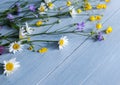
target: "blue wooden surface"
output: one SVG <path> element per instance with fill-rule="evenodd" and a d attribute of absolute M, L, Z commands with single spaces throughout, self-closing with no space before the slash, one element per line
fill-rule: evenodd
<path fill-rule="evenodd" d="M 8 77 L 4 75 L 0 74 L 0 85 L 120 85 L 120 75 L 119 77 L 120 71 L 120 57 L 119 53 L 120 49 L 120 37 L 119 28 L 120 20 L 119 22 L 120 16 L 120 9 L 119 0 L 114 0 L 109 4 L 107 9 L 104 12 L 104 17 L 102 21 L 103 24 L 105 28 L 109 25 L 113 26 L 113 31 L 110 35 L 106 36 L 106 40 L 101 42 L 94 42 L 86 37 L 75 35 L 68 35 L 69 41 L 70 41 L 69 46 L 68 46 L 64 49 L 60 51 L 56 49 L 52 48 L 50 48 L 48 52 L 42 55 L 38 53 L 30 52 L 26 50 L 24 52 L 15 54 L 16 55 L 11 54 L 7 54 L 0 56 L 0 62 L 3 62 L 3 60 L 7 60 L 16 57 L 19 62 L 20 62 L 21 66 L 21 68 L 15 72 L 15 73 Z M 60 26 L 64 24 L 65 25 L 73 22 L 77 22 L 77 19 L 73 19 L 69 18 L 67 20 L 63 22 Z M 58 40 L 60 35 L 57 37 L 52 36 L 54 40 L 56 37 Z M 65 23 L 66 21 L 70 21 L 69 23 Z M 8 0 L 6 0 L 2 2 L 4 3 L 6 1 Z M 1 30 L 5 32 L 7 30 Z M 4 8 L 8 5 L 6 4 L 7 5 L 2 8 Z"/>

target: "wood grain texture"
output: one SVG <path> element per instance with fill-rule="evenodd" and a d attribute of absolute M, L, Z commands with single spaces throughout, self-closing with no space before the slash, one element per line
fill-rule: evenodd
<path fill-rule="evenodd" d="M 104 16 L 105 15 L 102 21 L 104 24 L 105 29 L 110 24 L 113 28 L 113 33 L 107 36 L 106 35 L 106 40 L 101 42 L 94 42 L 86 37 L 75 35 L 67 35 L 69 39 L 70 43 L 69 44 L 64 50 L 60 51 L 56 49 L 50 44 L 49 47 L 51 47 L 47 53 L 42 55 L 38 53 L 28 52 L 30 51 L 25 50 L 24 52 L 13 55 L 14 54 L 7 54 L 0 56 L 0 62 L 16 57 L 17 59 L 21 64 L 21 68 L 12 75 L 8 77 L 4 76 L 5 75 L 0 74 L 0 85 L 119 85 L 120 83 L 120 76 L 119 78 L 120 70 L 119 62 L 120 58 L 119 56 L 120 46 L 120 38 L 119 40 L 120 35 L 119 31 L 119 27 L 120 21 L 119 23 L 120 15 L 120 9 L 119 11 L 120 6 L 118 2 L 120 2 L 117 0 L 113 0 L 108 6 L 107 10 L 105 11 L 104 12 Z M 60 26 L 68 24 L 79 21 L 77 18 L 73 19 L 68 18 L 67 20 L 63 21 L 61 25 L 58 26 Z M 60 39 L 58 38 L 62 35 L 58 35 L 57 37 L 52 36 L 52 39 Z M 57 29 L 57 25 L 53 27 Z M 36 37 L 34 38 L 38 38 L 40 37 Z M 71 21 L 68 23 L 66 22 Z M 89 22 L 88 25 L 89 27 Z"/>
<path fill-rule="evenodd" d="M 119 79 L 119 62 L 118 64 L 119 58 L 119 54 L 120 46 L 119 48 L 120 41 L 118 37 L 120 36 L 118 31 L 119 29 L 118 25 L 120 24 L 117 20 L 119 20 L 120 10 L 116 9 L 118 10 L 112 14 L 109 18 L 105 20 L 104 24 L 105 28 L 108 24 L 110 24 L 114 27 L 112 28 L 116 28 L 112 34 L 112 35 L 107 36 L 108 40 L 107 38 L 106 41 L 95 43 L 94 43 L 90 41 L 86 41 L 71 57 L 62 65 L 54 72 L 48 77 L 44 80 L 38 83 L 41 85 L 70 85 L 68 84 L 73 85 L 118 85 L 120 84 Z M 115 37 L 116 35 L 116 39 Z"/>

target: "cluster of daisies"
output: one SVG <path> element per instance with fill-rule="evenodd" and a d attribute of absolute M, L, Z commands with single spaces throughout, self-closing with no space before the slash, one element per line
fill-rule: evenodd
<path fill-rule="evenodd" d="M 14 54 L 18 52 L 20 52 L 24 50 L 26 44 L 29 45 L 28 50 L 35 51 L 36 51 L 42 54 L 42 53 L 46 53 L 48 50 L 48 48 L 43 46 L 44 47 L 40 47 L 40 49 L 35 50 L 35 46 L 34 42 L 57 42 L 57 45 L 60 50 L 61 50 L 67 46 L 69 42 L 69 40 L 67 36 L 63 36 L 65 34 L 73 33 L 74 34 L 85 36 L 87 36 L 95 40 L 100 41 L 104 40 L 105 39 L 103 35 L 105 34 L 109 34 L 112 32 L 112 28 L 113 27 L 109 26 L 105 29 L 101 29 L 103 28 L 103 24 L 101 23 L 100 22 L 103 16 L 102 14 L 95 14 L 98 12 L 94 12 L 95 10 L 100 11 L 106 9 L 107 7 L 108 2 L 110 2 L 110 0 L 101 0 L 96 2 L 96 6 L 95 3 L 93 6 L 92 3 L 90 1 L 86 0 L 69 0 L 65 1 L 65 5 L 64 3 L 63 6 L 56 7 L 59 5 L 55 5 L 55 2 L 58 0 L 51 1 L 53 0 L 38 0 L 40 1 L 33 3 L 35 4 L 30 4 L 27 2 L 21 2 L 21 4 L 20 5 L 20 0 L 17 1 L 19 2 L 15 2 L 9 9 L 4 11 L 5 12 L 0 13 L 0 28 L 4 27 L 2 26 L 7 26 L 16 30 L 13 32 L 8 33 L 4 35 L 1 34 L 0 37 L 0 54 L 3 54 L 5 50 L 9 50 L 9 52 Z M 33 29 L 34 25 L 36 27 L 50 26 L 50 30 L 52 26 L 53 25 L 61 23 L 61 17 L 65 16 L 64 17 L 68 16 L 74 18 L 78 16 L 88 16 L 88 19 L 81 22 L 75 23 L 62 27 L 59 28 L 61 29 L 55 29 L 54 31 L 50 32 L 49 33 L 47 29 L 45 32 L 38 33 L 36 34 L 33 32 L 37 29 Z M 4 61 L 3 68 L 4 66 L 4 74 L 9 75 L 19 68 L 20 67 L 20 63 L 14 58 L 7 61 Z M 63 35 L 57 40 L 45 40 L 41 39 L 35 40 L 31 40 L 31 37 L 43 35 L 56 35 L 60 34 Z M 89 32 L 85 32 L 85 26 L 87 22 L 91 22 L 96 23 L 96 26 L 93 28 L 97 28 Z M 47 23 L 49 22 L 51 18 L 53 18 L 57 19 L 56 21 L 49 24 Z M 32 21 L 35 20 L 36 22 L 32 24 L 28 23 L 28 22 Z M 67 27 L 72 30 L 70 30 L 66 29 Z M 6 40 L 7 41 L 3 43 L 4 40 Z M 75 27 L 76 29 L 71 29 Z M 3 21 L 5 20 L 6 22 Z"/>
<path fill-rule="evenodd" d="M 20 64 L 17 60 L 16 62 L 16 58 L 12 59 L 11 59 L 7 61 L 4 61 L 3 68 L 4 66 L 4 73 L 7 77 L 8 76 L 18 69 L 20 66 Z M 23 47 L 23 44 L 22 46 L 20 42 L 13 42 L 15 43 L 11 43 L 9 49 L 10 52 L 16 53 L 18 51 L 22 51 Z M 63 36 L 63 38 L 62 36 L 58 42 L 60 50 L 61 49 L 63 49 L 67 44 L 68 46 L 68 38 L 65 36 Z M 47 52 L 47 48 L 44 47 L 39 50 L 40 53 L 44 53 Z"/>

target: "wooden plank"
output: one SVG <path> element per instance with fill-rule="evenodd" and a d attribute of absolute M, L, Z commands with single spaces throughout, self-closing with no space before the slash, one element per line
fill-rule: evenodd
<path fill-rule="evenodd" d="M 45 78 L 43 77 L 45 76 L 55 68 L 59 65 L 60 65 L 60 63 L 67 59 L 67 57 L 73 53 L 77 48 L 81 46 L 81 45 L 86 39 L 86 37 L 82 37 L 77 35 L 72 35 L 68 36 L 70 42 L 73 42 L 74 39 L 75 41 L 79 40 L 81 41 L 74 43 L 69 43 L 70 46 L 65 48 L 65 49 L 60 51 L 54 47 L 54 43 L 51 47 L 51 43 L 49 46 L 50 48 L 48 53 L 44 54 L 40 55 L 42 54 L 30 52 L 26 50 L 24 52 L 13 55 L 14 54 L 6 54 L 1 56 L 0 58 L 0 62 L 3 62 L 3 60 L 7 60 L 13 58 L 15 58 L 16 56 L 17 60 L 21 63 L 21 68 L 12 75 L 8 77 L 4 76 L 5 75 L 0 75 L 1 79 L 0 77 L 0 84 L 3 85 L 15 85 L 13 84 L 19 85 L 24 84 L 29 85 L 27 84 L 34 85 L 39 81 L 39 79 Z M 79 20 L 70 18 L 66 20 L 64 19 L 63 19 L 60 25 L 56 25 L 55 24 L 54 29 L 59 28 L 63 26 L 74 22 L 79 22 L 77 21 Z M 61 36 L 62 35 L 60 35 L 59 35 L 56 37 L 53 36 L 52 38 L 51 37 L 47 37 L 49 39 L 57 39 L 58 41 Z M 39 37 L 34 37 L 34 39 L 38 39 L 36 38 L 42 39 L 44 37 L 45 40 L 46 37 L 45 36 L 37 36 Z M 2 32 L 5 31 L 5 32 L 7 31 L 3 29 Z M 41 31 L 41 29 L 36 30 L 39 31 Z M 25 48 L 27 48 L 26 46 Z"/>
<path fill-rule="evenodd" d="M 73 63 L 70 60 L 79 56 L 80 55 L 84 55 L 82 56 L 83 60 L 84 60 L 85 53 L 87 54 L 86 50 L 89 48 L 87 47 L 91 48 L 91 44 L 94 42 L 90 43 L 83 44 L 86 40 L 86 37 L 81 37 L 74 35 L 69 35 L 68 38 L 70 38 L 70 42 L 68 47 L 61 51 L 55 50 L 57 49 L 50 48 L 49 52 L 45 54 L 41 55 L 37 53 L 33 53 L 26 51 L 25 51 L 21 53 L 23 54 L 19 53 L 15 55 L 9 54 L 4 55 L 0 58 L 0 62 L 4 61 L 2 60 L 7 60 L 11 58 L 12 57 L 16 57 L 19 62 L 20 60 L 21 66 L 21 68 L 17 71 L 13 75 L 9 77 L 5 77 L 4 75 L 0 75 L 0 84 L 3 85 L 20 85 L 24 84 L 27 85 L 44 84 L 43 82 L 46 80 L 47 82 L 48 84 L 52 84 L 50 83 L 48 83 L 50 80 L 46 79 L 52 73 L 54 73 L 57 78 L 56 70 L 57 68 L 62 66 L 63 69 L 63 67 L 67 68 L 67 67 L 72 64 L 69 64 L 65 62 L 68 62 Z M 74 73 L 74 71 L 78 71 L 79 69 L 75 68 L 77 69 L 69 72 L 67 69 L 65 76 L 62 74 L 59 75 L 62 76 L 63 75 L 63 80 L 65 81 L 66 81 L 66 77 L 70 77 L 69 76 L 69 75 L 67 76 L 67 73 Z M 116 2 L 114 2 L 111 4 L 113 11 L 111 12 L 115 12 L 118 8 L 112 4 L 115 4 L 118 6 L 120 5 Z M 107 18 L 111 16 L 112 13 L 107 12 L 107 15 L 108 17 L 104 19 L 107 20 Z M 81 68 L 84 64 L 84 61 L 81 65 Z M 91 68 L 91 71 L 88 71 L 86 74 L 90 72 L 93 70 Z M 85 59 L 89 59 L 91 58 L 85 57 Z M 75 56 L 70 56 L 74 53 Z M 75 22 L 75 19 L 72 21 L 70 22 Z M 95 59 L 91 61 L 95 61 L 93 62 L 97 61 Z M 76 61 L 78 65 L 80 64 L 78 63 L 80 62 Z M 97 48 L 98 45 L 94 46 Z M 58 74 L 60 71 L 61 70 L 58 70 Z M 57 38 L 58 40 L 59 36 L 59 34 Z M 52 80 L 51 81 L 52 82 L 54 83 L 56 80 L 53 82 Z M 58 81 L 56 82 L 60 84 Z M 75 81 L 72 83 L 76 83 Z M 79 49 L 79 50 L 76 49 L 80 48 Z M 93 48 L 92 52 L 94 50 Z M 100 62 L 100 61 L 98 62 L 99 64 Z M 85 73 L 87 71 L 86 69 Z M 63 23 L 66 24 L 68 23 Z M 65 63 L 66 63 L 67 64 L 63 64 Z M 94 65 L 93 68 L 95 67 Z M 62 82 L 62 80 L 60 77 L 61 80 Z M 82 53 L 83 51 L 84 53 Z M 102 57 L 101 61 L 102 59 L 103 59 Z M 69 19 L 68 20 L 69 22 Z M 82 48 L 81 46 L 82 45 Z"/>
<path fill-rule="evenodd" d="M 49 76 L 45 79 L 37 83 L 40 83 L 37 85 L 119 85 L 120 83 L 120 79 L 119 75 L 120 71 L 119 66 L 119 58 L 120 60 L 119 53 L 120 49 L 119 44 L 120 46 L 120 39 L 117 37 L 120 37 L 119 30 L 119 26 L 120 22 L 118 22 L 120 14 L 120 10 L 113 15 L 115 16 L 110 17 L 110 18 L 104 25 L 106 28 L 108 24 L 111 24 L 113 26 L 114 30 L 114 32 L 110 35 L 106 37 L 108 38 L 107 40 L 102 42 L 94 43 L 90 41 L 85 42 L 75 53 L 58 68 Z"/>

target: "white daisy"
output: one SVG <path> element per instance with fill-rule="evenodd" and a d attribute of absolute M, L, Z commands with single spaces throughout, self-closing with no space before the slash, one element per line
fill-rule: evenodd
<path fill-rule="evenodd" d="M 19 34 L 19 39 L 23 39 L 27 37 L 27 33 L 24 28 L 23 26 L 21 29 L 20 27 Z"/>
<path fill-rule="evenodd" d="M 63 49 L 67 44 L 68 46 L 68 40 L 67 36 L 62 36 L 64 37 L 61 37 L 58 43 L 59 45 L 59 49 Z"/>
<path fill-rule="evenodd" d="M 14 41 L 16 42 L 11 43 L 9 48 L 9 52 L 13 52 L 14 54 L 18 51 L 22 51 L 23 47 L 23 44 L 22 46 L 20 41 L 18 42 Z"/>
<path fill-rule="evenodd" d="M 31 33 L 35 30 L 33 29 L 30 27 L 29 27 L 27 22 L 25 23 L 26 27 L 25 28 L 28 34 L 33 34 Z"/>
<path fill-rule="evenodd" d="M 39 14 L 46 14 L 45 11 L 46 13 L 47 9 L 45 5 L 45 3 L 41 3 L 40 7 L 38 8 L 39 12 Z"/>
<path fill-rule="evenodd" d="M 10 61 L 4 61 L 4 74 L 6 74 L 8 76 L 11 74 L 20 67 L 19 61 L 18 63 L 16 60 L 16 58 L 12 59 L 8 60 Z"/>
<path fill-rule="evenodd" d="M 70 6 L 69 8 L 71 17 L 75 17 L 77 13 L 74 7 L 75 6 Z"/>
<path fill-rule="evenodd" d="M 47 5 L 49 9 L 53 9 L 55 6 L 52 2 L 51 0 L 44 0 Z"/>

